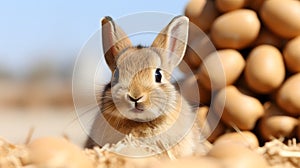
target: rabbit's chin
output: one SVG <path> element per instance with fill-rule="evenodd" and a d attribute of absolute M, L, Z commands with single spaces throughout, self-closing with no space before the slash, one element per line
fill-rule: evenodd
<path fill-rule="evenodd" d="M 124 111 L 121 112 L 124 117 L 131 120 L 139 122 L 148 122 L 154 120 L 162 115 L 162 114 L 153 110 L 145 110 L 141 111 L 133 108 L 134 109 L 131 109 Z"/>

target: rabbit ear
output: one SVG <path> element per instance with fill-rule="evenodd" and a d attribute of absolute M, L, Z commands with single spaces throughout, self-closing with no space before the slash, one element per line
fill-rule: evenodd
<path fill-rule="evenodd" d="M 186 47 L 188 36 L 188 31 L 189 21 L 187 17 L 183 16 L 177 16 L 164 28 L 156 38 L 150 47 L 154 47 L 162 50 L 163 51 L 162 58 L 162 62 L 166 68 L 169 68 L 169 70 L 173 70 L 180 62 L 183 58 Z"/>
<path fill-rule="evenodd" d="M 127 48 L 132 46 L 132 44 L 130 40 L 127 36 L 125 32 L 117 25 L 114 22 L 111 17 L 107 16 L 102 19 L 102 39 L 103 49 L 105 56 L 106 61 L 108 65 L 112 71 L 115 69 L 117 56 L 119 56 L 120 52 L 126 49 Z"/>

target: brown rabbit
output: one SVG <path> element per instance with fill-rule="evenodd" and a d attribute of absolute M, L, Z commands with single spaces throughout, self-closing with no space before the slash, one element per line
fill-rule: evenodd
<path fill-rule="evenodd" d="M 94 122 L 90 133 L 90 137 L 86 143 L 86 147 L 92 148 L 95 145 L 103 145 L 106 143 L 116 143 L 126 135 L 131 134 L 135 137 L 142 138 L 154 138 L 153 141 L 160 141 L 170 148 L 175 156 L 179 156 L 190 155 L 195 151 L 196 145 L 200 144 L 200 132 L 194 124 L 195 111 L 191 107 L 170 82 L 172 71 L 182 60 L 186 47 L 189 22 L 187 17 L 183 16 L 177 16 L 160 32 L 150 47 L 136 46 L 132 46 L 131 42 L 127 36 L 114 22 L 110 17 L 105 17 L 102 21 L 102 30 L 103 46 L 106 61 L 113 74 L 110 84 L 106 85 L 99 97 L 99 101 L 100 112 Z M 105 125 L 106 122 L 109 126 Z"/>

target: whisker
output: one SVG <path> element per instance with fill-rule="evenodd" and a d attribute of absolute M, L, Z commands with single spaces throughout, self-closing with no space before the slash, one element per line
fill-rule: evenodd
<path fill-rule="evenodd" d="M 115 106 L 113 105 L 109 105 L 101 109 L 101 112 L 104 113 L 108 111 L 110 112 L 115 110 Z"/>
<path fill-rule="evenodd" d="M 83 112 L 84 112 L 76 116 L 78 116 L 78 118 L 82 118 L 84 116 L 88 114 L 93 111 L 94 109 L 99 108 L 98 106 L 95 106 Z M 78 113 L 77 114 L 78 114 Z"/>
<path fill-rule="evenodd" d="M 106 98 L 114 98 L 111 96 L 107 95 L 103 96 L 101 95 L 97 95 L 96 97 L 101 99 Z"/>
<path fill-rule="evenodd" d="M 93 111 L 99 106 L 94 106 L 90 108 L 83 112 L 79 114 L 80 113 L 75 113 L 77 114 L 73 117 L 72 118 L 66 125 L 64 129 L 66 129 L 76 121 L 78 121 L 82 120 L 82 118 L 88 114 L 91 114 L 89 113 Z M 90 122 L 95 118 L 93 117 L 91 117 L 90 121 L 87 122 Z"/>

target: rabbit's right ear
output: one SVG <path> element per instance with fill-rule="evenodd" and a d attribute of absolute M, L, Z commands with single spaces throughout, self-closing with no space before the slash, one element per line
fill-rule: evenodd
<path fill-rule="evenodd" d="M 164 53 L 161 55 L 162 61 L 163 66 L 169 70 L 172 71 L 181 61 L 183 59 L 187 44 L 188 37 L 189 19 L 185 16 L 178 16 L 174 18 L 173 18 L 171 22 L 161 31 L 155 39 L 151 46 L 158 49 L 162 49 Z"/>
<path fill-rule="evenodd" d="M 102 19 L 101 24 L 102 22 L 102 38 L 103 50 L 105 55 L 105 59 L 108 65 L 112 72 L 115 69 L 117 57 L 119 56 L 120 52 L 127 48 L 132 46 L 132 44 L 130 40 L 127 36 L 125 32 L 118 26 L 115 24 L 111 17 L 107 16 Z"/>

